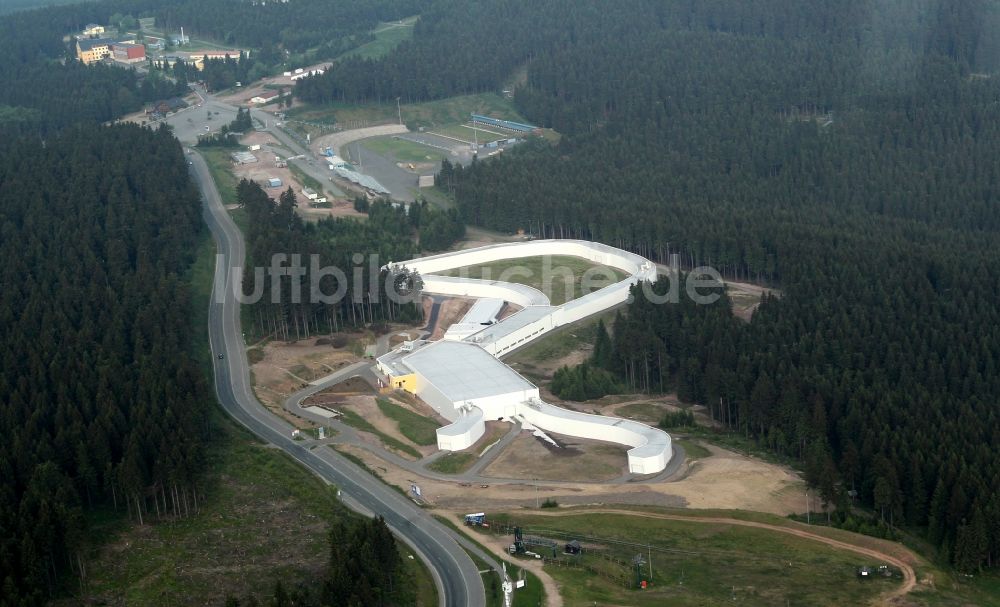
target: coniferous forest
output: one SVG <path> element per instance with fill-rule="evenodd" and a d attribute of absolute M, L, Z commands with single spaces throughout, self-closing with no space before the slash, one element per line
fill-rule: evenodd
<path fill-rule="evenodd" d="M 188 292 L 182 275 L 193 260 L 193 244 L 201 229 L 200 198 L 188 180 L 187 165 L 179 144 L 168 130 L 151 131 L 131 125 L 109 128 L 75 127 L 44 142 L 28 138 L 0 149 L 0 309 L 0 436 L 0 567 L 5 605 L 39 604 L 57 587 L 61 575 L 79 572 L 83 509 L 100 504 L 111 506 L 139 523 L 163 516 L 186 516 L 197 508 L 201 442 L 210 395 L 204 375 L 191 358 Z"/>
<path fill-rule="evenodd" d="M 287 29 L 290 38 L 276 43 L 287 51 L 318 43 L 334 54 L 364 41 L 364 32 L 381 20 L 408 16 L 419 10 L 419 3 L 393 0 L 339 4 L 333 11 L 325 2 L 250 5 L 222 0 L 168 3 L 122 0 L 20 12 L 0 19 L 0 216 L 0 357 L 0 605 L 38 605 L 63 592 L 74 576 L 86 576 L 83 549 L 86 511 L 107 507 L 139 524 L 196 513 L 201 496 L 202 445 L 208 431 L 206 413 L 212 398 L 202 370 L 191 359 L 190 302 L 185 281 L 202 227 L 200 198 L 189 179 L 186 159 L 170 130 L 99 125 L 141 108 L 143 103 L 187 92 L 186 74 L 147 74 L 103 65 L 81 66 L 63 36 L 90 22 L 106 23 L 113 12 L 152 17 L 165 29 L 197 12 L 226 33 L 195 23 L 187 32 L 217 36 L 235 44 L 257 45 L 273 31 L 274 17 L 309 20 L 310 31 Z M 326 222 L 308 227 L 293 214 L 294 195 L 288 193 L 276 204 L 255 185 L 243 183 L 239 197 L 254 220 L 249 253 L 263 259 L 278 247 L 294 253 L 322 252 L 329 263 L 350 269 L 352 251 L 378 251 L 385 260 L 410 257 L 415 230 L 427 231 L 428 246 L 446 246 L 462 235 L 457 213 L 418 212 L 409 217 L 386 202 L 373 204 L 368 222 Z M 252 311 L 262 330 L 287 337 L 391 318 L 418 318 L 415 306 L 375 305 L 366 294 L 337 306 L 259 307 Z M 379 604 L 404 596 L 357 572 L 375 571 L 367 561 L 354 561 L 347 576 L 331 565 L 331 580 L 323 592 L 336 603 Z M 339 528 L 352 542 L 383 551 L 396 549 L 383 523 L 369 522 Z"/>
<path fill-rule="evenodd" d="M 253 266 L 267 267 L 275 252 L 299 256 L 303 274 L 293 278 L 279 278 L 279 284 L 273 287 L 270 273 L 262 275 L 260 285 L 249 272 L 243 276 L 243 292 L 248 297 L 256 291 L 264 295 L 249 304 L 256 334 L 279 336 L 283 339 L 299 339 L 322 333 L 391 321 L 410 322 L 421 320 L 422 308 L 406 301 L 406 294 L 420 291 L 419 277 L 402 269 L 391 272 L 380 269 L 384 264 L 413 258 L 418 250 L 412 239 L 417 229 L 425 249 L 446 248 L 464 235 L 464 225 L 459 222 L 456 213 L 431 209 L 425 203 L 412 205 L 409 211 L 386 200 L 359 205 L 368 215 L 367 221 L 345 218 L 324 219 L 314 223 L 305 222 L 294 210 L 297 204 L 294 192 L 290 188 L 274 200 L 255 182 L 242 180 L 237 189 L 238 202 L 248 213 L 247 251 Z M 272 288 L 280 289 L 282 294 L 279 302 L 271 301 Z M 396 300 L 388 296 L 387 285 L 404 297 Z M 319 297 L 313 297 L 313 284 L 319 287 Z M 340 273 L 324 272 L 322 268 L 337 268 Z"/>
<path fill-rule="evenodd" d="M 507 1 L 470 3 L 464 12 L 444 1 L 425 13 L 412 39 L 381 60 L 352 59 L 298 85 L 296 95 L 313 102 L 422 100 L 505 87 L 516 68 L 528 68 L 514 91 L 515 103 L 526 119 L 563 135 L 557 146 L 538 141 L 466 168 L 445 163 L 437 182 L 453 193 L 467 222 L 503 231 L 528 230 L 540 237 L 595 239 L 667 263 L 676 253 L 683 268 L 711 265 L 729 279 L 757 282 L 778 289 L 746 324 L 731 318 L 725 300 L 712 306 L 634 304 L 614 325 L 601 360 L 560 372 L 554 387 L 567 394 L 587 395 L 605 391 L 619 382 L 632 391 L 676 391 L 686 401 L 706 404 L 716 421 L 782 454 L 799 458 L 828 503 L 848 508 L 852 490 L 888 524 L 921 528 L 945 557 L 964 570 L 995 566 L 1000 555 L 1000 371 L 1000 191 L 1000 77 L 1000 3 L 990 0 L 792 2 L 785 0 L 698 2 L 630 0 L 620 3 Z M 510 24 L 508 36 L 476 37 L 475 23 Z M 463 54 L 444 49 L 475 37 Z"/>

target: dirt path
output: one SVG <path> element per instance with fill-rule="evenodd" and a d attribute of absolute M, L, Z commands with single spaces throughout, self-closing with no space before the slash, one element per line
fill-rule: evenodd
<path fill-rule="evenodd" d="M 546 592 L 546 607 L 563 607 L 563 602 L 560 592 L 559 584 L 544 570 L 542 561 L 528 560 L 523 560 L 514 561 L 508 558 L 506 537 L 489 534 L 484 535 L 472 532 L 470 528 L 463 525 L 457 526 L 465 535 L 486 547 L 498 558 L 529 571 L 537 576 L 541 582 Z M 441 511 L 436 512 L 452 520 L 457 516 L 457 512 Z"/>
<path fill-rule="evenodd" d="M 655 519 L 697 523 L 725 524 L 763 529 L 811 540 L 836 548 L 850 551 L 890 563 L 900 569 L 904 578 L 902 585 L 897 589 L 884 593 L 877 604 L 890 605 L 913 590 L 916 585 L 916 574 L 911 564 L 901 559 L 881 551 L 852 544 L 817 534 L 801 529 L 745 520 L 722 517 L 698 517 L 644 512 L 619 509 L 589 509 L 578 511 L 533 512 L 532 516 L 566 516 L 596 514 L 616 514 Z M 917 556 L 907 550 L 913 559 L 917 560 Z"/>

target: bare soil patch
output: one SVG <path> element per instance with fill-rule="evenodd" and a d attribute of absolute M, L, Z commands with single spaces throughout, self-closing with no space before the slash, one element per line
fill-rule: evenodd
<path fill-rule="evenodd" d="M 374 395 L 374 390 L 365 380 L 360 377 L 351 377 L 328 388 L 310 396 L 303 401 L 303 406 L 327 404 L 333 402 L 337 402 L 345 396 L 366 394 L 370 395 Z"/>
<path fill-rule="evenodd" d="M 479 483 L 461 483 L 422 478 L 420 482 L 426 499 L 432 504 L 457 510 L 470 509 L 535 507 L 536 499 L 535 477 L 546 478 L 538 482 L 537 499 L 553 498 L 561 504 L 621 504 L 751 510 L 783 515 L 801 511 L 805 502 L 804 483 L 794 471 L 782 466 L 747 457 L 710 444 L 703 444 L 712 454 L 702 458 L 689 468 L 682 466 L 681 473 L 669 480 L 652 483 L 581 483 L 565 476 L 559 478 L 548 470 L 579 459 L 553 457 L 544 446 L 532 444 L 536 439 L 526 432 L 504 451 L 513 452 L 526 443 L 534 458 L 516 458 L 515 463 L 529 470 L 537 470 L 538 474 L 528 473 L 525 480 L 498 480 L 485 478 Z M 382 475 L 389 482 L 406 489 L 416 476 L 411 472 L 396 467 L 365 451 L 361 458 L 371 465 L 383 468 Z M 504 453 L 482 473 L 511 478 L 513 469 L 502 464 Z M 623 447 L 614 447 L 620 450 L 616 457 L 608 457 L 604 464 L 623 470 L 627 463 Z"/>
<path fill-rule="evenodd" d="M 436 325 L 430 339 L 435 340 L 441 339 L 449 327 L 459 321 L 467 313 L 474 303 L 474 299 L 452 297 L 441 303 Z"/>
<path fill-rule="evenodd" d="M 309 382 L 328 375 L 361 359 L 351 346 L 362 337 L 362 334 L 351 335 L 345 347 L 335 348 L 330 344 L 322 343 L 317 346 L 317 338 L 295 342 L 271 342 L 257 349 L 262 353 L 256 356 L 259 360 L 251 365 L 251 371 L 255 389 L 262 403 L 272 409 L 283 409 L 283 402 L 291 394 L 305 387 Z"/>
<path fill-rule="evenodd" d="M 626 473 L 626 449 L 619 445 L 559 435 L 549 434 L 558 446 L 552 444 L 527 432 L 523 432 L 506 447 L 501 455 L 485 469 L 484 474 L 504 478 L 557 480 L 562 481 L 598 481 L 614 479 Z"/>
<path fill-rule="evenodd" d="M 470 226 L 466 227 L 466 238 L 455 248 L 460 249 L 468 249 L 501 242 L 511 242 L 525 240 L 522 236 L 508 234 L 504 234 Z"/>

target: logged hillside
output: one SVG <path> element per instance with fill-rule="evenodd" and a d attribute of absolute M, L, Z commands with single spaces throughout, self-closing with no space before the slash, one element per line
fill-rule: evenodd
<path fill-rule="evenodd" d="M 837 0 L 821 5 L 772 0 L 702 3 L 629 0 L 610 10 L 601 2 L 521 2 L 479 2 L 463 14 L 444 1 L 426 12 L 412 40 L 379 61 L 349 61 L 298 86 L 297 95 L 315 102 L 432 98 L 501 87 L 515 66 L 527 65 L 527 81 L 515 91 L 515 101 L 526 119 L 564 133 L 559 145 L 533 144 L 464 169 L 445 164 L 438 184 L 453 192 L 463 216 L 472 223 L 501 230 L 532 229 L 540 236 L 592 238 L 666 262 L 676 253 L 684 266 L 713 265 L 725 276 L 781 286 L 783 298 L 766 300 L 748 326 L 695 305 L 648 311 L 638 303 L 614 331 L 623 337 L 599 364 L 636 390 L 678 390 L 688 401 L 708 403 L 718 420 L 778 452 L 801 458 L 825 499 L 846 509 L 852 489 L 889 524 L 922 527 L 941 553 L 966 571 L 995 564 L 1000 553 L 1000 466 L 995 447 L 1000 436 L 1000 338 L 996 294 L 1000 288 L 998 171 L 1000 2 Z M 482 37 L 459 53 L 445 51 L 473 31 L 472 22 L 511 23 L 509 37 Z"/>

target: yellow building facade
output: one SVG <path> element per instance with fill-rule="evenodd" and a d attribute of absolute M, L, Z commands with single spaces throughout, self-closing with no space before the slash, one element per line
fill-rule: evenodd
<path fill-rule="evenodd" d="M 104 40 L 77 40 L 77 58 L 83 63 L 88 64 L 100 61 L 110 56 L 111 52 L 111 42 Z"/>

